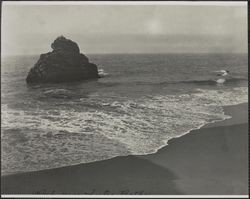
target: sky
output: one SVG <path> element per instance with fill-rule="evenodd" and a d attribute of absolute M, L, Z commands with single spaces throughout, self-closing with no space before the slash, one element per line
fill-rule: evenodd
<path fill-rule="evenodd" d="M 211 5 L 106 5 L 30 5 L 8 4 L 4 2 L 2 6 L 2 21 L 1 26 L 2 36 L 1 41 L 2 55 L 24 55 L 45 53 L 51 50 L 50 46 L 56 37 L 62 35 L 78 43 L 82 52 L 87 54 L 98 53 L 203 53 L 247 53 L 247 5 L 243 5 L 233 6 L 225 4 L 225 6 Z"/>

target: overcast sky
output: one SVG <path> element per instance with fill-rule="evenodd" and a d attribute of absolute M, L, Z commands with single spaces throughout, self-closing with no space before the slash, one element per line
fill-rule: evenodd
<path fill-rule="evenodd" d="M 63 35 L 78 43 L 82 52 L 87 54 L 94 53 L 212 53 L 247 53 L 247 5 L 235 6 L 192 6 L 170 5 L 61 5 L 2 5 L 2 54 L 39 54 L 51 51 L 50 45 L 57 36 Z"/>

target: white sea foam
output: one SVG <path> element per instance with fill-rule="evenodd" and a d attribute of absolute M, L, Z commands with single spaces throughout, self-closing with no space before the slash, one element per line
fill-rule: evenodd
<path fill-rule="evenodd" d="M 104 69 L 98 69 L 98 75 L 101 77 L 107 76 L 109 74 L 105 72 Z"/>
<path fill-rule="evenodd" d="M 82 111 L 73 109 L 63 110 L 59 108 L 51 111 L 38 109 L 35 115 L 33 111 L 20 111 L 9 108 L 7 105 L 2 105 L 2 161 L 4 164 L 2 168 L 3 172 L 12 172 L 43 169 L 101 160 L 121 155 L 136 154 L 146 154 L 155 152 L 160 148 L 166 145 L 169 139 L 181 136 L 189 132 L 190 130 L 199 128 L 207 123 L 227 119 L 231 117 L 224 114 L 222 106 L 234 105 L 248 101 L 248 92 L 246 87 L 242 87 L 231 90 L 197 90 L 198 93 L 177 95 L 161 95 L 153 97 L 144 97 L 133 100 L 109 101 L 101 100 L 100 105 L 104 109 L 93 109 L 86 111 Z"/>

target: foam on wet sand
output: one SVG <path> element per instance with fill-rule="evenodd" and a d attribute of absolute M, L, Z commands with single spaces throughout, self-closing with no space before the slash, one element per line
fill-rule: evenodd
<path fill-rule="evenodd" d="M 107 160 L 84 164 L 40 171 L 3 176 L 1 186 L 3 194 L 28 194 L 32 193 L 53 194 L 147 194 L 185 194 L 190 195 L 194 194 L 215 195 L 248 194 L 248 116 L 247 112 L 248 108 L 248 104 L 242 104 L 234 106 L 229 106 L 224 108 L 225 114 L 233 117 L 224 121 L 206 125 L 200 129 L 191 132 L 179 138 L 174 138 L 169 141 L 168 146 L 164 147 L 154 154 L 147 155 L 118 157 Z"/>

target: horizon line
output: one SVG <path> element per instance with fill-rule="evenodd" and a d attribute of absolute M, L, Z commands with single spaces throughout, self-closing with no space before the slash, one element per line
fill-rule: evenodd
<path fill-rule="evenodd" d="M 222 55 L 239 54 L 248 54 L 248 52 L 199 52 L 195 53 L 189 52 L 175 52 L 157 53 L 85 53 L 87 52 L 81 54 L 90 55 L 174 55 L 178 54 L 183 55 L 195 55 L 193 54 L 200 55 L 208 54 L 213 55 Z M 45 53 L 39 53 L 37 54 L 5 54 L 1 54 L 2 59 L 3 57 L 18 56 L 39 56 Z"/>

